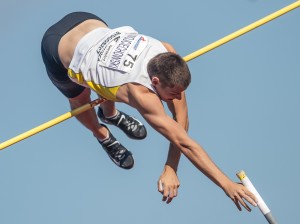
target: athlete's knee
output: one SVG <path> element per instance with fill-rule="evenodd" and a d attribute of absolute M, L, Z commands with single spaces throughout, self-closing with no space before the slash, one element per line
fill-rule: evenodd
<path fill-rule="evenodd" d="M 71 98 L 69 98 L 69 100 L 70 104 L 74 104 L 83 103 L 90 102 L 90 100 L 91 90 L 89 88 L 85 88 L 80 94 L 75 97 Z"/>

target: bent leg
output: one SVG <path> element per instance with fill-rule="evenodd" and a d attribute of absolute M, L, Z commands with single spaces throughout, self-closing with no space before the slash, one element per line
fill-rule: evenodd
<path fill-rule="evenodd" d="M 107 129 L 98 122 L 97 116 L 94 108 L 91 108 L 91 109 L 76 116 L 77 120 L 93 133 L 94 136 L 99 139 L 104 139 L 108 137 L 108 133 Z M 69 98 L 69 102 L 72 110 L 90 102 L 91 100 L 90 96 L 91 92 L 91 90 L 87 88 L 85 88 L 83 92 L 76 97 L 72 98 Z"/>
<path fill-rule="evenodd" d="M 84 125 L 88 129 L 92 132 L 107 153 L 111 160 L 117 165 L 122 168 L 127 169 L 131 169 L 134 164 L 134 160 L 131 152 L 126 149 L 123 145 L 119 143 L 116 139 L 105 126 L 100 124 L 99 122 L 94 108 L 91 109 L 76 116 L 80 123 Z M 90 89 L 86 88 L 81 94 L 74 98 L 69 98 L 70 105 L 72 109 L 77 108 L 91 101 L 90 97 L 91 91 Z"/>
<path fill-rule="evenodd" d="M 106 101 L 99 106 L 102 108 L 102 109 L 104 117 L 108 118 L 111 117 L 115 116 L 117 113 L 116 107 L 115 106 L 115 102 L 107 100 L 108 101 Z"/>

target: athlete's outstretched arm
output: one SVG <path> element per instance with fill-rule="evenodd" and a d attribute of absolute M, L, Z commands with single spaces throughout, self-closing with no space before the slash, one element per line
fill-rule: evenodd
<path fill-rule="evenodd" d="M 248 205 L 244 202 L 243 198 L 256 207 L 256 199 L 254 195 L 242 185 L 233 182 L 218 168 L 202 147 L 190 138 L 184 128 L 166 114 L 162 105 L 158 97 L 154 93 L 143 91 L 135 91 L 134 96 L 130 96 L 130 105 L 136 108 L 151 126 L 165 137 L 181 151 L 193 164 L 193 165 L 210 179 L 225 192 L 228 197 L 235 203 L 239 210 L 241 210 L 241 205 L 249 211 L 251 210 Z"/>

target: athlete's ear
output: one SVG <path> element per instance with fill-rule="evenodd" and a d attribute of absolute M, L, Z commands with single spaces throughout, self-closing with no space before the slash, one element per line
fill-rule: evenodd
<path fill-rule="evenodd" d="M 151 79 L 151 81 L 154 86 L 159 84 L 160 81 L 158 77 L 157 76 L 153 76 Z"/>

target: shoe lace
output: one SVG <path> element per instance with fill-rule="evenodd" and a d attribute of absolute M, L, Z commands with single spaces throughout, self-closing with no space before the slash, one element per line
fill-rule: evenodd
<path fill-rule="evenodd" d="M 107 146 L 108 151 L 110 155 L 114 158 L 119 160 L 119 161 L 124 158 L 126 150 L 119 147 L 120 145 L 121 144 L 117 141 L 114 141 L 114 142 Z"/>
<path fill-rule="evenodd" d="M 133 131 L 137 130 L 138 126 L 137 122 L 131 117 L 130 116 L 126 116 L 126 117 L 123 115 L 122 115 L 118 123 L 121 123 L 122 122 L 125 127 L 126 125 L 127 130 L 130 131 L 135 132 Z M 121 121 L 124 120 L 123 122 Z"/>

